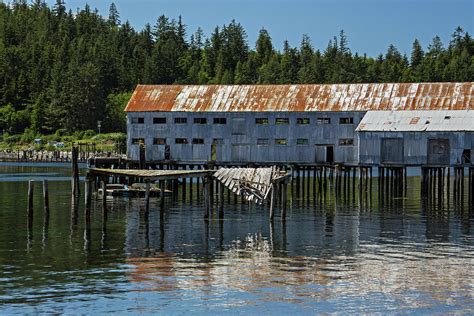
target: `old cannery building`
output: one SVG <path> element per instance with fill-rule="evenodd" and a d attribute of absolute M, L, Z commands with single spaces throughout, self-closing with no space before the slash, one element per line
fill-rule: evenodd
<path fill-rule="evenodd" d="M 134 160 L 139 160 L 139 143 L 145 144 L 147 161 L 173 160 L 183 162 L 201 162 L 214 161 L 222 163 L 339 163 L 354 164 L 360 160 L 378 162 L 373 156 L 376 152 L 359 153 L 359 138 L 355 129 L 369 111 L 440 111 L 469 110 L 474 109 L 473 83 L 414 83 L 392 84 L 337 84 L 315 85 L 138 85 L 126 108 L 128 136 L 128 158 Z M 361 142 L 370 138 L 366 133 Z M 381 145 L 376 144 L 379 155 Z M 404 155 L 411 152 L 406 148 Z M 424 132 L 420 129 L 414 133 Z M 375 133 L 369 136 L 378 137 Z"/>
<path fill-rule="evenodd" d="M 471 154 L 474 147 L 474 110 L 423 110 L 414 110 L 412 111 L 368 111 L 355 131 L 358 135 L 359 153 L 359 162 L 363 164 L 387 165 L 392 164 L 412 166 L 427 165 L 449 165 L 472 164 Z"/>

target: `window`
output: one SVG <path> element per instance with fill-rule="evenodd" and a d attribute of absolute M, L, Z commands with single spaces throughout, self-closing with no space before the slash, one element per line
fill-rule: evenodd
<path fill-rule="evenodd" d="M 256 118 L 256 124 L 263 125 L 268 125 L 269 123 L 269 122 L 268 118 Z"/>
<path fill-rule="evenodd" d="M 175 141 L 176 144 L 187 144 L 188 142 L 189 141 L 185 138 L 176 138 Z"/>
<path fill-rule="evenodd" d="M 297 140 L 296 144 L 299 145 L 307 145 L 309 144 L 309 140 L 307 139 L 297 139 Z"/>
<path fill-rule="evenodd" d="M 351 117 L 343 117 L 339 119 L 339 124 L 353 124 L 353 118 Z"/>
<path fill-rule="evenodd" d="M 174 120 L 175 124 L 186 124 L 187 122 L 187 118 L 185 117 L 176 117 Z"/>
<path fill-rule="evenodd" d="M 232 119 L 232 124 L 231 129 L 232 127 L 232 135 L 243 135 L 246 133 L 248 120 L 243 117 L 235 117 L 233 118 Z"/>
<path fill-rule="evenodd" d="M 278 145 L 287 145 L 287 139 L 275 139 L 275 144 Z"/>
<path fill-rule="evenodd" d="M 214 124 L 226 124 L 227 120 L 226 122 L 226 118 L 220 117 L 216 118 L 214 118 L 213 121 Z"/>
<path fill-rule="evenodd" d="M 297 118 L 297 124 L 304 125 L 310 124 L 310 119 L 308 118 Z"/>
<path fill-rule="evenodd" d="M 277 125 L 285 125 L 289 124 L 289 119 L 287 118 L 276 118 L 275 123 Z"/>
<path fill-rule="evenodd" d="M 166 145 L 166 138 L 154 138 L 153 141 L 153 145 Z"/>
<path fill-rule="evenodd" d="M 200 138 L 193 138 L 192 143 L 193 144 L 204 144 L 204 139 Z"/>
<path fill-rule="evenodd" d="M 212 143 L 215 144 L 224 144 L 224 139 L 220 138 L 214 138 Z"/>
<path fill-rule="evenodd" d="M 132 144 L 137 145 L 141 143 L 144 144 L 144 138 L 133 138 L 132 140 Z"/>
<path fill-rule="evenodd" d="M 317 118 L 317 124 L 331 124 L 331 119 L 329 118 L 323 117 L 319 117 L 321 118 Z"/>
<path fill-rule="evenodd" d="M 257 140 L 257 145 L 268 145 L 269 143 L 269 139 L 266 139 L 260 138 L 258 139 Z"/>
<path fill-rule="evenodd" d="M 194 118 L 194 124 L 207 124 L 207 119 L 205 118 Z"/>
<path fill-rule="evenodd" d="M 349 146 L 354 144 L 354 140 L 352 139 L 339 139 L 339 145 L 344 146 Z"/>
<path fill-rule="evenodd" d="M 154 117 L 153 120 L 153 124 L 166 124 L 166 117 Z"/>
<path fill-rule="evenodd" d="M 144 117 L 132 117 L 132 124 L 144 124 Z"/>

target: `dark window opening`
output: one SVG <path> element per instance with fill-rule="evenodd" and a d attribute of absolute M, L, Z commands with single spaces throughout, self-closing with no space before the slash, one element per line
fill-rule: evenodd
<path fill-rule="evenodd" d="M 192 143 L 195 144 L 204 144 L 204 139 L 200 138 L 193 138 Z"/>
<path fill-rule="evenodd" d="M 174 120 L 175 124 L 186 124 L 187 122 L 187 118 L 185 117 L 176 117 Z"/>
<path fill-rule="evenodd" d="M 326 118 L 322 117 L 323 118 L 317 118 L 317 124 L 331 124 L 331 120 L 330 118 Z"/>
<path fill-rule="evenodd" d="M 153 140 L 153 144 L 156 145 L 166 145 L 166 138 L 154 138 Z"/>
<path fill-rule="evenodd" d="M 296 144 L 299 145 L 307 145 L 309 144 L 309 140 L 307 139 L 297 139 L 297 140 Z"/>
<path fill-rule="evenodd" d="M 218 144 L 224 144 L 224 139 L 220 138 L 214 138 L 212 143 L 217 145 Z"/>
<path fill-rule="evenodd" d="M 269 143 L 269 139 L 266 139 L 260 138 L 258 139 L 257 140 L 257 145 L 268 145 Z"/>
<path fill-rule="evenodd" d="M 132 124 L 144 124 L 144 117 L 132 117 Z"/>
<path fill-rule="evenodd" d="M 216 117 L 218 118 L 214 118 L 213 121 L 214 124 L 226 124 L 227 122 L 226 118 L 220 117 Z"/>
<path fill-rule="evenodd" d="M 351 117 L 343 117 L 339 119 L 339 124 L 353 124 L 353 118 Z"/>
<path fill-rule="evenodd" d="M 344 146 L 349 146 L 354 144 L 354 139 L 339 139 L 339 145 Z"/>
<path fill-rule="evenodd" d="M 289 124 L 289 118 L 276 118 L 275 121 L 275 125 L 285 125 Z"/>
<path fill-rule="evenodd" d="M 187 144 L 188 142 L 189 141 L 185 138 L 176 138 L 175 141 L 176 144 Z"/>
<path fill-rule="evenodd" d="M 278 145 L 287 145 L 287 139 L 275 139 L 275 144 Z"/>
<path fill-rule="evenodd" d="M 166 124 L 166 117 L 154 117 L 153 120 L 153 124 Z"/>
<path fill-rule="evenodd" d="M 144 144 L 144 138 L 133 138 L 132 140 L 132 144 L 137 145 L 141 143 L 142 144 Z"/>
<path fill-rule="evenodd" d="M 297 118 L 297 124 L 304 125 L 310 124 L 310 119 L 308 118 Z"/>
<path fill-rule="evenodd" d="M 194 118 L 194 124 L 207 124 L 207 118 Z"/>
<path fill-rule="evenodd" d="M 256 118 L 256 124 L 264 125 L 268 125 L 269 123 L 269 122 L 268 118 Z"/>
<path fill-rule="evenodd" d="M 471 150 L 469 149 L 464 149 L 462 155 L 462 163 L 465 164 L 470 164 L 472 163 L 471 156 Z"/>

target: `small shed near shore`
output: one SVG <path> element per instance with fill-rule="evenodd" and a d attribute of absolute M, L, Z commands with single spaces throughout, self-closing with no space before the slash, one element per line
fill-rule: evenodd
<path fill-rule="evenodd" d="M 363 164 L 390 165 L 447 165 L 468 164 L 472 163 L 471 155 L 474 148 L 474 111 L 470 110 L 445 111 L 441 110 L 435 111 L 430 110 L 420 111 L 368 111 L 356 129 L 358 136 L 359 150 L 359 163 Z"/>

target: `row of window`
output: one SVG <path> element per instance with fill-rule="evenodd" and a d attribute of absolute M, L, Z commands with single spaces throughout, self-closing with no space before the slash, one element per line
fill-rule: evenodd
<path fill-rule="evenodd" d="M 153 120 L 153 124 L 166 124 L 167 122 L 167 118 L 165 117 L 154 117 Z M 217 117 L 213 119 L 213 123 L 216 124 L 225 124 L 227 123 L 227 119 L 223 117 Z M 178 117 L 174 118 L 174 123 L 177 124 L 187 124 L 187 121 L 188 122 L 186 117 Z M 144 124 L 144 117 L 132 117 L 131 123 L 134 124 Z M 193 120 L 194 124 L 207 124 L 207 118 L 194 118 Z"/>
<path fill-rule="evenodd" d="M 349 146 L 354 144 L 354 139 L 339 139 L 339 145 L 344 146 Z M 153 145 L 166 145 L 167 143 L 166 138 L 153 138 Z M 256 144 L 259 145 L 270 145 L 270 140 L 266 138 L 258 138 Z M 284 138 L 275 139 L 275 145 L 288 145 L 288 140 Z M 188 138 L 175 138 L 175 144 L 188 144 Z M 296 139 L 296 145 L 309 145 L 309 139 Z M 140 143 L 144 144 L 144 138 L 132 138 L 132 144 L 140 144 Z M 200 138 L 192 138 L 192 144 L 204 144 L 204 139 Z M 223 144 L 225 140 L 218 138 L 213 139 L 213 144 Z"/>
<path fill-rule="evenodd" d="M 289 125 L 289 118 L 275 118 L 275 125 Z M 167 118 L 165 117 L 153 117 L 153 124 L 167 124 Z M 316 118 L 316 124 L 331 124 L 331 119 L 326 117 Z M 258 125 L 269 125 L 269 118 L 256 118 L 254 122 Z M 310 118 L 297 118 L 296 123 L 299 125 L 307 125 L 311 124 Z M 353 124 L 353 117 L 343 117 L 339 119 L 339 124 Z M 213 124 L 227 124 L 227 119 L 224 117 L 217 117 L 213 119 Z M 175 124 L 187 124 L 188 121 L 186 117 L 177 117 L 173 119 Z M 193 119 L 193 124 L 207 124 L 207 118 L 198 117 Z M 144 117 L 133 117 L 131 122 L 134 124 L 144 124 Z"/>

